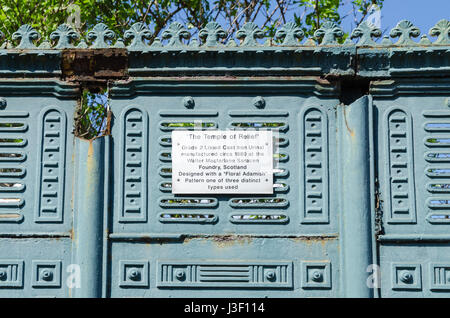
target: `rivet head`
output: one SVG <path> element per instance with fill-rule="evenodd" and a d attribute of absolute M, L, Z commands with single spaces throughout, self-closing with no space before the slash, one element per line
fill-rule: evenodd
<path fill-rule="evenodd" d="M 2 269 L 1 271 L 0 269 L 0 280 L 6 280 L 7 276 L 6 270 Z"/>
<path fill-rule="evenodd" d="M 0 108 L 5 108 L 7 106 L 7 102 L 5 98 L 0 98 Z"/>
<path fill-rule="evenodd" d="M 265 275 L 266 279 L 270 280 L 270 281 L 274 280 L 276 276 L 274 271 L 272 270 L 268 270 L 270 271 L 267 271 Z"/>
<path fill-rule="evenodd" d="M 140 280 L 140 277 L 141 275 L 139 270 L 135 268 L 132 268 L 128 270 L 127 275 L 130 280 L 136 281 Z"/>
<path fill-rule="evenodd" d="M 195 102 L 193 98 L 194 97 L 189 96 L 187 96 L 183 98 L 183 103 L 184 107 L 189 108 L 194 108 L 195 104 Z"/>
<path fill-rule="evenodd" d="M 41 279 L 47 281 L 51 281 L 53 278 L 53 272 L 51 270 L 45 269 L 41 272 Z"/>
<path fill-rule="evenodd" d="M 258 108 L 264 108 L 266 104 L 266 102 L 264 98 L 260 96 L 258 96 L 253 99 L 253 105 Z"/>
<path fill-rule="evenodd" d="M 448 107 L 450 107 L 450 98 L 446 98 L 444 104 Z"/>
<path fill-rule="evenodd" d="M 322 282 L 323 280 L 323 273 L 321 271 L 317 270 L 316 270 L 312 273 L 312 277 L 311 279 L 315 282 Z"/>
<path fill-rule="evenodd" d="M 180 269 L 179 269 L 175 271 L 175 275 L 178 280 L 184 280 L 186 275 L 184 270 Z"/>
<path fill-rule="evenodd" d="M 400 274 L 400 280 L 404 283 L 409 284 L 413 282 L 413 275 L 408 271 L 402 271 Z"/>

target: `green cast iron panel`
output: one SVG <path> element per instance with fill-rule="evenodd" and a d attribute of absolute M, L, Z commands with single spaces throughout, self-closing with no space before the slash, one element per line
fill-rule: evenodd
<path fill-rule="evenodd" d="M 6 97 L 7 105 L 0 113 L 0 233 L 69 233 L 72 227 L 70 208 L 71 194 L 71 185 L 70 181 L 72 168 L 71 158 L 73 151 L 69 136 L 72 123 L 72 112 L 73 102 L 61 101 L 55 98 L 38 97 Z"/>
<path fill-rule="evenodd" d="M 448 297 L 450 292 L 450 253 L 448 243 L 413 243 L 401 245 L 389 243 L 384 243 L 380 249 L 381 253 L 380 260 L 381 267 L 380 272 L 382 291 L 381 296 L 384 297 Z"/>
<path fill-rule="evenodd" d="M 380 211 L 382 218 L 378 230 L 381 283 L 381 297 L 448 297 L 448 271 L 447 246 L 450 238 L 448 229 L 449 223 L 448 189 L 450 182 L 448 152 L 450 125 L 450 110 L 448 106 L 448 96 L 437 86 L 432 86 L 433 81 L 424 79 L 420 84 L 416 81 L 400 79 L 391 83 L 375 82 L 372 89 L 376 94 L 374 103 L 376 110 L 377 143 Z M 399 97 L 394 99 L 377 89 L 382 87 L 396 90 Z M 420 85 L 431 85 L 426 93 Z"/>
<path fill-rule="evenodd" d="M 330 190 L 337 187 L 336 149 L 333 145 L 336 138 L 336 99 L 311 96 L 311 92 L 299 93 L 292 89 L 276 92 L 283 87 L 272 83 L 269 93 L 248 85 L 245 93 L 232 82 L 204 88 L 204 93 L 195 93 L 182 89 L 169 95 L 160 91 L 157 83 L 143 82 L 153 87 L 152 93 L 125 99 L 121 96 L 112 96 L 111 109 L 116 116 L 112 130 L 113 143 L 109 151 L 113 156 L 110 178 L 118 181 L 112 190 L 111 235 L 110 296 L 169 297 L 185 297 L 188 289 L 190 297 L 256 296 L 291 297 L 338 295 L 340 291 L 336 276 L 341 265 L 339 261 L 338 206 L 337 193 Z M 172 175 L 171 170 L 171 131 L 192 129 L 219 130 L 271 129 L 277 131 L 274 142 L 274 195 L 242 195 L 238 194 L 218 195 L 172 195 L 171 190 Z M 159 239 L 173 240 L 159 244 L 152 241 Z M 129 83 L 130 87 L 144 85 L 139 83 Z"/>
<path fill-rule="evenodd" d="M 2 106 L 0 113 L 0 297 L 69 297 L 73 294 L 70 288 L 71 275 L 73 268 L 72 250 L 73 216 L 72 208 L 73 160 L 74 152 L 71 131 L 73 124 L 73 108 L 75 104 L 72 98 L 77 89 L 72 85 L 66 92 L 61 81 L 41 81 L 36 79 L 32 82 L 10 80 L 0 84 L 0 91 Z M 41 87 L 41 91 L 34 91 L 32 84 Z"/>
<path fill-rule="evenodd" d="M 116 140 L 111 151 L 114 155 L 114 166 L 112 178 L 120 180 L 115 186 L 113 213 L 113 233 L 151 233 L 212 234 L 245 233 L 287 235 L 328 234 L 337 232 L 336 204 L 336 194 L 329 190 L 336 187 L 335 148 L 329 146 L 336 137 L 335 111 L 336 101 L 292 96 L 265 96 L 267 107 L 259 110 L 252 105 L 253 96 L 220 95 L 216 96 L 195 96 L 196 108 L 188 109 L 182 105 L 183 95 L 170 97 L 137 97 L 131 103 L 125 100 L 112 100 L 111 107 L 117 118 L 112 130 L 112 136 Z M 184 128 L 180 125 L 192 125 L 192 130 L 198 121 L 206 129 L 266 129 L 277 125 L 279 133 L 277 140 L 278 152 L 273 155 L 279 160 L 274 169 L 274 195 L 256 195 L 171 195 L 171 130 Z"/>
<path fill-rule="evenodd" d="M 18 44 L 3 43 L 0 50 L 0 272 L 0 296 L 9 297 L 240 297 L 331 297 L 342 296 L 365 297 L 436 297 L 449 295 L 450 263 L 448 256 L 450 201 L 448 196 L 450 184 L 449 20 L 442 19 L 429 30 L 430 39 L 424 33 L 418 43 L 412 39 L 421 33 L 410 21 L 402 20 L 389 32 L 395 43 L 387 37 L 376 43 L 382 31 L 367 22 L 361 23 L 342 44 L 337 43 L 344 31 L 333 22 L 324 22 L 312 37 L 302 42 L 303 32 L 288 22 L 263 44 L 259 42 L 260 31 L 255 23 L 247 23 L 235 34 L 243 41 L 238 45 L 233 37 L 220 43 L 221 26 L 212 21 L 199 31 L 200 41 L 189 39 L 189 31 L 177 21 L 164 31 L 163 41 L 156 37 L 151 46 L 143 40 L 151 32 L 141 23 L 133 24 L 116 43 L 109 43 L 114 34 L 105 24 L 97 24 L 89 33 L 87 45 L 70 26 L 60 25 L 51 36 L 55 43 L 42 39 L 33 27 L 23 24 L 15 34 Z M 230 129 L 277 128 L 273 195 L 171 195 L 171 130 L 186 129 Z M 73 115 L 79 92 L 78 82 L 100 80 L 115 80 L 108 91 L 113 115 L 111 136 L 90 140 L 72 139 Z M 103 62 L 127 64 L 128 70 L 90 69 L 80 76 L 65 59 L 74 47 L 96 49 L 97 57 L 114 47 Z M 379 266 L 381 280 L 376 291 L 366 284 L 371 268 Z M 80 288 L 70 289 L 68 281 L 72 265 L 80 266 Z"/>
<path fill-rule="evenodd" d="M 48 297 L 55 298 L 70 297 L 70 289 L 72 280 L 70 276 L 72 274 L 71 261 L 71 242 L 70 238 L 61 238 L 57 239 L 53 238 L 30 238 L 12 239 L 2 238 L 0 246 L 0 297 L 10 297 L 14 298 L 33 297 Z"/>
<path fill-rule="evenodd" d="M 111 269 L 111 297 L 250 297 L 335 297 L 339 289 L 339 260 L 337 239 L 315 240 L 261 238 L 241 237 L 227 240 L 200 238 L 170 244 L 148 243 L 113 242 L 111 249 L 113 257 Z"/>
<path fill-rule="evenodd" d="M 450 223 L 448 199 L 448 189 L 450 185 L 450 168 L 447 151 L 449 144 L 450 109 L 448 108 L 445 96 L 424 96 L 419 99 L 411 95 L 394 101 L 379 101 L 375 103 L 378 114 L 378 130 L 382 132 L 378 137 L 378 142 L 380 189 L 383 208 L 383 222 L 384 234 L 389 235 L 434 236 L 438 237 L 448 235 L 448 227 Z"/>

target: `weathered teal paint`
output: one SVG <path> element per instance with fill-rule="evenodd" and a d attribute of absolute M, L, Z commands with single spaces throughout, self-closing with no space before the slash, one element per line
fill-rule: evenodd
<path fill-rule="evenodd" d="M 77 166 L 75 173 L 75 182 L 76 186 L 75 197 L 76 199 L 73 212 L 74 214 L 74 229 L 73 236 L 74 264 L 80 265 L 80 288 L 74 288 L 74 297 L 101 297 L 102 293 L 103 270 L 102 266 L 103 260 L 103 222 L 104 204 L 103 200 L 104 190 L 104 179 L 105 175 L 104 166 L 104 139 L 100 138 L 89 140 L 78 139 L 75 139 L 76 147 L 76 154 L 75 159 Z"/>
<path fill-rule="evenodd" d="M 370 179 L 371 152 L 370 143 L 371 134 L 370 130 L 369 115 L 372 108 L 372 97 L 364 96 L 348 106 L 339 106 L 340 136 L 339 144 L 342 169 L 340 173 L 342 179 L 340 187 L 342 193 L 341 222 L 343 267 L 344 293 L 345 297 L 369 297 L 373 296 L 373 290 L 367 284 L 367 268 L 373 263 L 372 248 L 372 237 L 373 233 L 371 216 L 373 196 L 371 196 Z"/>
<path fill-rule="evenodd" d="M 265 39 L 260 28 L 251 22 L 236 33 L 241 43 L 232 38 L 226 42 L 222 27 L 213 22 L 207 24 L 195 39 L 181 23 L 173 23 L 151 45 L 146 42 L 152 33 L 140 22 L 118 36 L 102 23 L 94 27 L 83 40 L 69 25 L 60 26 L 50 36 L 51 43 L 26 24 L 13 34 L 17 44 L 5 43 L 0 46 L 0 123 L 15 123 L 0 126 L 0 167 L 0 192 L 0 282 L 0 297 L 440 297 L 448 297 L 450 291 L 448 242 L 450 169 L 449 165 L 450 113 L 450 65 L 449 20 L 441 20 L 416 42 L 420 32 L 410 21 L 402 21 L 389 33 L 396 43 L 386 37 L 376 43 L 381 31 L 366 22 L 357 27 L 343 44 L 338 43 L 343 31 L 334 23 L 325 22 L 309 40 L 293 23 L 287 23 L 275 33 L 275 39 Z M 274 172 L 275 194 L 268 196 L 234 195 L 174 196 L 171 192 L 171 132 L 180 123 L 196 123 L 201 120 L 205 129 L 238 129 L 278 125 L 280 162 Z M 81 84 L 89 79 L 105 85 L 108 78 L 112 117 L 110 135 L 87 141 L 71 135 Z M 62 67 L 64 50 L 91 49 L 105 53 L 105 62 L 112 70 L 98 69 L 92 74 L 65 73 Z M 109 48 L 124 48 L 129 74 L 120 74 L 108 61 Z M 372 289 L 367 285 L 378 264 L 380 279 Z M 74 277 L 70 264 L 80 265 L 79 278 Z"/>

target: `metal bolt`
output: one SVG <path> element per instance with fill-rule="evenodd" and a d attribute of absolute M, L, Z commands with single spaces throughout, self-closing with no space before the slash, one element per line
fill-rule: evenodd
<path fill-rule="evenodd" d="M 136 281 L 140 280 L 140 272 L 139 270 L 135 268 L 131 268 L 128 272 L 128 275 L 127 275 L 130 280 Z"/>
<path fill-rule="evenodd" d="M 193 98 L 194 97 L 188 96 L 187 96 L 183 98 L 183 105 L 187 108 L 193 108 L 195 106 L 195 102 Z"/>
<path fill-rule="evenodd" d="M 312 274 L 312 280 L 315 282 L 322 282 L 323 280 L 323 273 L 321 271 L 317 270 L 315 270 Z"/>
<path fill-rule="evenodd" d="M 41 272 L 41 279 L 47 281 L 51 281 L 53 278 L 53 272 L 51 270 L 45 269 Z"/>
<path fill-rule="evenodd" d="M 408 271 L 402 271 L 400 274 L 400 280 L 404 283 L 408 284 L 413 282 L 413 275 Z"/>
<path fill-rule="evenodd" d="M 0 98 L 0 108 L 5 108 L 7 106 L 7 102 L 5 98 Z"/>
<path fill-rule="evenodd" d="M 272 270 L 268 270 L 270 271 L 267 271 L 265 275 L 266 279 L 270 280 L 270 281 L 274 280 L 276 276 L 274 271 Z"/>
<path fill-rule="evenodd" d="M 6 270 L 2 269 L 1 271 L 0 269 L 0 280 L 6 280 L 7 276 Z"/>
<path fill-rule="evenodd" d="M 178 280 L 184 280 L 185 278 L 185 271 L 180 269 L 178 269 L 177 271 L 176 269 L 175 275 Z"/>
<path fill-rule="evenodd" d="M 266 104 L 266 102 L 264 98 L 260 96 L 258 96 L 253 99 L 253 105 L 258 108 L 264 108 Z"/>

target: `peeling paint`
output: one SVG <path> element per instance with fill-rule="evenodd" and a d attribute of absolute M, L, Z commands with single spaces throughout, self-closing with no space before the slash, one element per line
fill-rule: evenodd
<path fill-rule="evenodd" d="M 303 236 L 285 235 L 287 236 L 263 235 L 198 235 L 186 236 L 183 241 L 184 244 L 188 243 L 193 240 L 198 240 L 211 241 L 221 246 L 222 247 L 237 244 L 250 244 L 253 240 L 258 239 L 288 239 L 294 242 L 302 242 L 308 244 L 313 244 L 321 241 L 321 244 L 325 244 L 329 241 L 333 241 L 338 239 L 338 235 L 332 234 L 331 235 Z"/>

